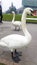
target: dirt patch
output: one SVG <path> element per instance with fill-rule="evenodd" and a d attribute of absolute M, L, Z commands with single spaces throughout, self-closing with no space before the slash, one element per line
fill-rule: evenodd
<path fill-rule="evenodd" d="M 0 59 L 0 63 L 3 63 L 7 65 L 14 65 L 14 63 L 5 59 L 1 58 Z"/>

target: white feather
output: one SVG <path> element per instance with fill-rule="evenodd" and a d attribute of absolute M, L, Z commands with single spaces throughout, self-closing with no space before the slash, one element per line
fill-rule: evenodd
<path fill-rule="evenodd" d="M 1 39 L 0 44 L 1 45 L 2 43 L 2 46 L 7 46 L 11 51 L 11 52 L 15 50 L 13 49 L 15 49 L 27 46 L 30 42 L 31 40 L 31 35 L 28 31 L 26 27 L 26 18 L 27 14 L 31 14 L 31 11 L 29 10 L 33 10 L 31 8 L 27 8 L 25 9 L 24 10 L 22 16 L 22 20 L 21 18 L 22 24 L 22 29 L 24 33 L 24 37 L 23 35 L 16 34 L 12 34 L 5 37 Z M 1 43 L 1 41 L 2 41 L 2 42 Z"/>
<path fill-rule="evenodd" d="M 20 30 L 21 25 L 21 21 L 15 21 L 15 13 L 16 12 L 12 11 L 13 15 L 13 19 L 11 25 L 12 23 L 11 28 L 12 30 L 12 24 L 15 28 L 16 31 L 18 26 L 18 30 Z"/>

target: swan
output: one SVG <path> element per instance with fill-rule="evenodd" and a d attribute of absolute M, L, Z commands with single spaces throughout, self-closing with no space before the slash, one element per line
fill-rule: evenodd
<path fill-rule="evenodd" d="M 22 29 L 24 33 L 24 37 L 23 35 L 15 34 L 13 34 L 6 36 L 2 38 L 1 38 L 0 42 L 0 46 L 4 46 L 8 47 L 11 52 L 13 58 L 14 54 L 13 52 L 15 51 L 16 54 L 16 49 L 19 48 L 26 47 L 30 42 L 32 38 L 31 34 L 28 32 L 26 25 L 26 18 L 27 14 L 29 14 L 33 13 L 33 9 L 31 8 L 25 8 L 23 12 L 21 22 L 22 20 Z"/>
<path fill-rule="evenodd" d="M 12 24 L 15 28 L 15 30 L 20 30 L 21 25 L 21 21 L 14 21 L 15 19 L 15 12 L 13 11 L 12 10 L 13 16 Z M 11 29 L 12 29 L 12 28 L 11 27 Z"/>

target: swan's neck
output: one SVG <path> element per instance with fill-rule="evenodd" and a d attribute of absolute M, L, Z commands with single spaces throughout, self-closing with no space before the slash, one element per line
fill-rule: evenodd
<path fill-rule="evenodd" d="M 22 15 L 22 20 L 21 18 L 22 24 L 22 29 L 25 35 L 26 23 L 26 17 L 27 15 L 25 11 L 24 11 Z"/>
<path fill-rule="evenodd" d="M 13 21 L 12 19 L 13 23 L 15 19 L 15 13 L 13 13 Z"/>
<path fill-rule="evenodd" d="M 27 38 L 31 37 L 31 36 L 27 29 L 26 24 L 26 19 L 27 15 L 25 9 L 22 16 L 22 21 L 21 19 L 22 23 L 22 29 L 24 33 Z"/>

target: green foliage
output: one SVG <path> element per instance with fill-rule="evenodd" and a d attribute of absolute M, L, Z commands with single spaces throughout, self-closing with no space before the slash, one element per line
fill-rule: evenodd
<path fill-rule="evenodd" d="M 37 16 L 26 16 L 29 18 L 37 18 Z"/>
<path fill-rule="evenodd" d="M 13 17 L 13 14 L 3 14 L 3 21 L 11 21 Z M 20 14 L 16 14 L 15 19 L 15 20 L 19 20 L 20 22 L 21 18 L 21 15 Z"/>
<path fill-rule="evenodd" d="M 30 23 L 35 23 L 36 25 L 37 21 L 37 20 L 28 20 L 25 22 Z"/>
<path fill-rule="evenodd" d="M 21 15 L 20 14 L 16 14 L 15 19 L 15 20 L 20 21 L 21 21 Z"/>
<path fill-rule="evenodd" d="M 3 21 L 11 21 L 13 17 L 13 15 L 11 14 L 3 14 Z"/>
<path fill-rule="evenodd" d="M 14 14 L 3 14 L 3 21 L 12 21 L 13 15 Z M 21 20 L 21 16 L 23 15 L 19 14 L 16 14 L 15 19 L 15 20 L 20 21 Z M 28 23 L 37 23 L 37 20 L 27 20 Z M 37 18 L 37 16 L 27 16 L 27 18 Z"/>

